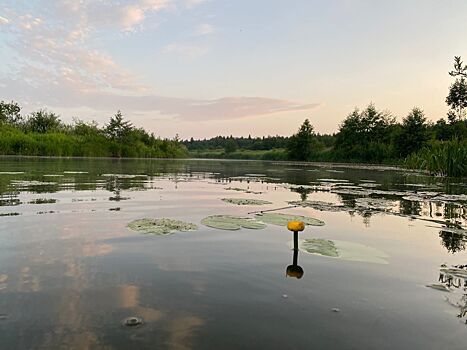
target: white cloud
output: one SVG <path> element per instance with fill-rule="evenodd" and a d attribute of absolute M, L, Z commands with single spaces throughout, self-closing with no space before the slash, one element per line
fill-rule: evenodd
<path fill-rule="evenodd" d="M 208 1 L 209 0 L 184 0 L 185 6 L 189 8 L 199 5 Z"/>
<path fill-rule="evenodd" d="M 17 66 L 6 76 L 0 77 L 0 95 L 8 99 L 14 99 L 23 105 L 27 104 L 33 108 L 48 106 L 52 108 L 76 110 L 89 108 L 102 113 L 120 108 L 130 113 L 160 114 L 167 118 L 186 121 L 208 120 L 227 120 L 294 111 L 303 111 L 315 108 L 317 104 L 306 104 L 274 98 L 252 97 L 230 97 L 207 100 L 167 97 L 151 93 L 149 88 L 138 83 L 136 76 L 119 65 L 114 58 L 102 51 L 92 47 L 94 36 L 99 30 L 109 28 L 132 31 L 141 26 L 149 15 L 165 9 L 174 4 L 176 0 L 148 0 L 128 1 L 125 6 L 115 6 L 109 1 L 47 1 L 43 0 L 34 11 L 34 16 L 30 14 L 31 9 L 22 13 L 8 11 L 8 21 L 0 16 L 0 23 L 9 25 L 0 27 L 11 39 L 7 44 L 18 54 Z M 165 47 L 163 53 L 181 55 L 191 59 L 203 56 L 208 52 L 208 47 L 187 42 L 175 42 Z M 208 24 L 201 24 L 196 31 L 198 35 L 207 35 L 213 32 L 215 28 Z M 192 1 L 177 0 L 179 4 L 200 4 L 200 0 Z"/>
<path fill-rule="evenodd" d="M 176 54 L 187 57 L 187 58 L 192 59 L 198 58 L 205 55 L 209 50 L 207 47 L 194 44 L 190 43 L 172 43 L 163 48 L 163 52 L 166 54 Z"/>
<path fill-rule="evenodd" d="M 7 18 L 3 17 L 0 16 L 0 25 L 5 25 L 9 23 L 9 20 Z"/>
<path fill-rule="evenodd" d="M 208 35 L 214 33 L 215 30 L 213 26 L 209 24 L 200 24 L 195 30 L 194 35 L 197 36 L 201 36 Z"/>

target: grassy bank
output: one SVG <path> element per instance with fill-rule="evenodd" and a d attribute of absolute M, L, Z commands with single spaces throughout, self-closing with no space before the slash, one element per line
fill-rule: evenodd
<path fill-rule="evenodd" d="M 287 155 L 284 149 L 260 150 L 252 150 L 240 149 L 233 152 L 227 152 L 223 149 L 208 149 L 206 150 L 197 150 L 188 152 L 188 156 L 192 158 L 217 159 L 232 159 L 255 160 L 287 160 Z"/>
<path fill-rule="evenodd" d="M 45 156 L 70 157 L 119 157 L 158 158 L 179 158 L 187 156 L 186 148 L 176 141 L 159 139 L 144 134 L 140 131 L 136 132 L 130 132 L 122 138 L 112 138 L 97 130 L 87 133 L 80 134 L 71 128 L 59 130 L 53 130 L 44 133 L 31 131 L 26 131 L 14 126 L 6 124 L 0 124 L 0 155 Z"/>

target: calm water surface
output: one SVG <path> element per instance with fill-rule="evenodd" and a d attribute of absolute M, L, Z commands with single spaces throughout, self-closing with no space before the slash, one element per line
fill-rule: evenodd
<path fill-rule="evenodd" d="M 467 295 L 466 269 L 467 184 L 461 181 L 453 182 L 385 168 L 326 166 L 253 162 L 180 160 L 69 160 L 0 158 L 0 349 L 372 349 L 467 349 Z M 324 227 L 306 227 L 300 238 L 332 239 L 362 244 L 382 251 L 388 256 L 386 264 L 352 261 L 299 252 L 298 262 L 304 271 L 303 278 L 286 277 L 286 269 L 293 261 L 293 252 L 287 244 L 293 237 L 284 227 L 269 225 L 263 230 L 224 231 L 203 226 L 200 222 L 206 216 L 217 214 L 246 215 L 254 211 L 287 207 L 289 201 L 305 201 L 309 205 L 279 210 L 284 213 L 312 216 L 326 222 Z M 195 223 L 200 229 L 164 236 L 145 235 L 128 229 L 126 224 L 139 218 L 169 218 Z M 274 204 L 264 206 L 239 206 L 220 201 L 226 197 L 264 199 Z M 142 317 L 144 325 L 132 328 L 124 327 L 121 321 L 130 316 Z M 429 287 L 430 283 L 446 287 L 446 292 Z M 456 268 L 454 276 L 442 270 Z M 236 191 L 228 188 L 240 188 L 254 193 Z"/>

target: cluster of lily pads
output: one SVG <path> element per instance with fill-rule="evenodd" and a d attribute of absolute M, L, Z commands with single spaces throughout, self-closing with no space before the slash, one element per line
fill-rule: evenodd
<path fill-rule="evenodd" d="M 286 226 L 288 222 L 297 220 L 305 222 L 305 224 L 313 226 L 323 226 L 324 222 L 315 218 L 297 215 L 292 215 L 281 213 L 264 213 L 262 214 L 257 214 L 253 217 L 228 215 L 215 215 L 209 216 L 201 220 L 202 224 L 208 227 L 224 230 L 238 230 L 242 228 L 249 229 L 253 229 L 257 230 L 266 228 L 266 224 L 270 224 L 282 226 Z M 159 219 L 151 219 L 145 218 L 129 222 L 128 227 L 133 230 L 144 233 L 159 235 L 165 235 L 180 231 L 182 232 L 195 230 L 198 228 L 196 224 L 175 220 L 163 218 Z"/>

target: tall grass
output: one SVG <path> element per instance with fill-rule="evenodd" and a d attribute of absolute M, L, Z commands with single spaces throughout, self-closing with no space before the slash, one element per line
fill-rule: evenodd
<path fill-rule="evenodd" d="M 425 170 L 434 175 L 454 177 L 462 177 L 467 176 L 467 142 L 460 142 L 456 139 L 451 141 L 439 142 L 434 142 L 429 146 L 409 156 L 405 159 L 405 164 L 408 168 Z"/>
<path fill-rule="evenodd" d="M 186 156 L 186 148 L 175 141 L 157 139 L 150 144 L 146 144 L 138 140 L 131 142 L 121 142 L 107 138 L 103 135 L 79 135 L 62 132 L 51 132 L 47 133 L 25 132 L 14 127 L 5 125 L 0 125 L 0 155 L 54 156 L 63 157 L 121 157 L 162 158 L 178 158 Z"/>

